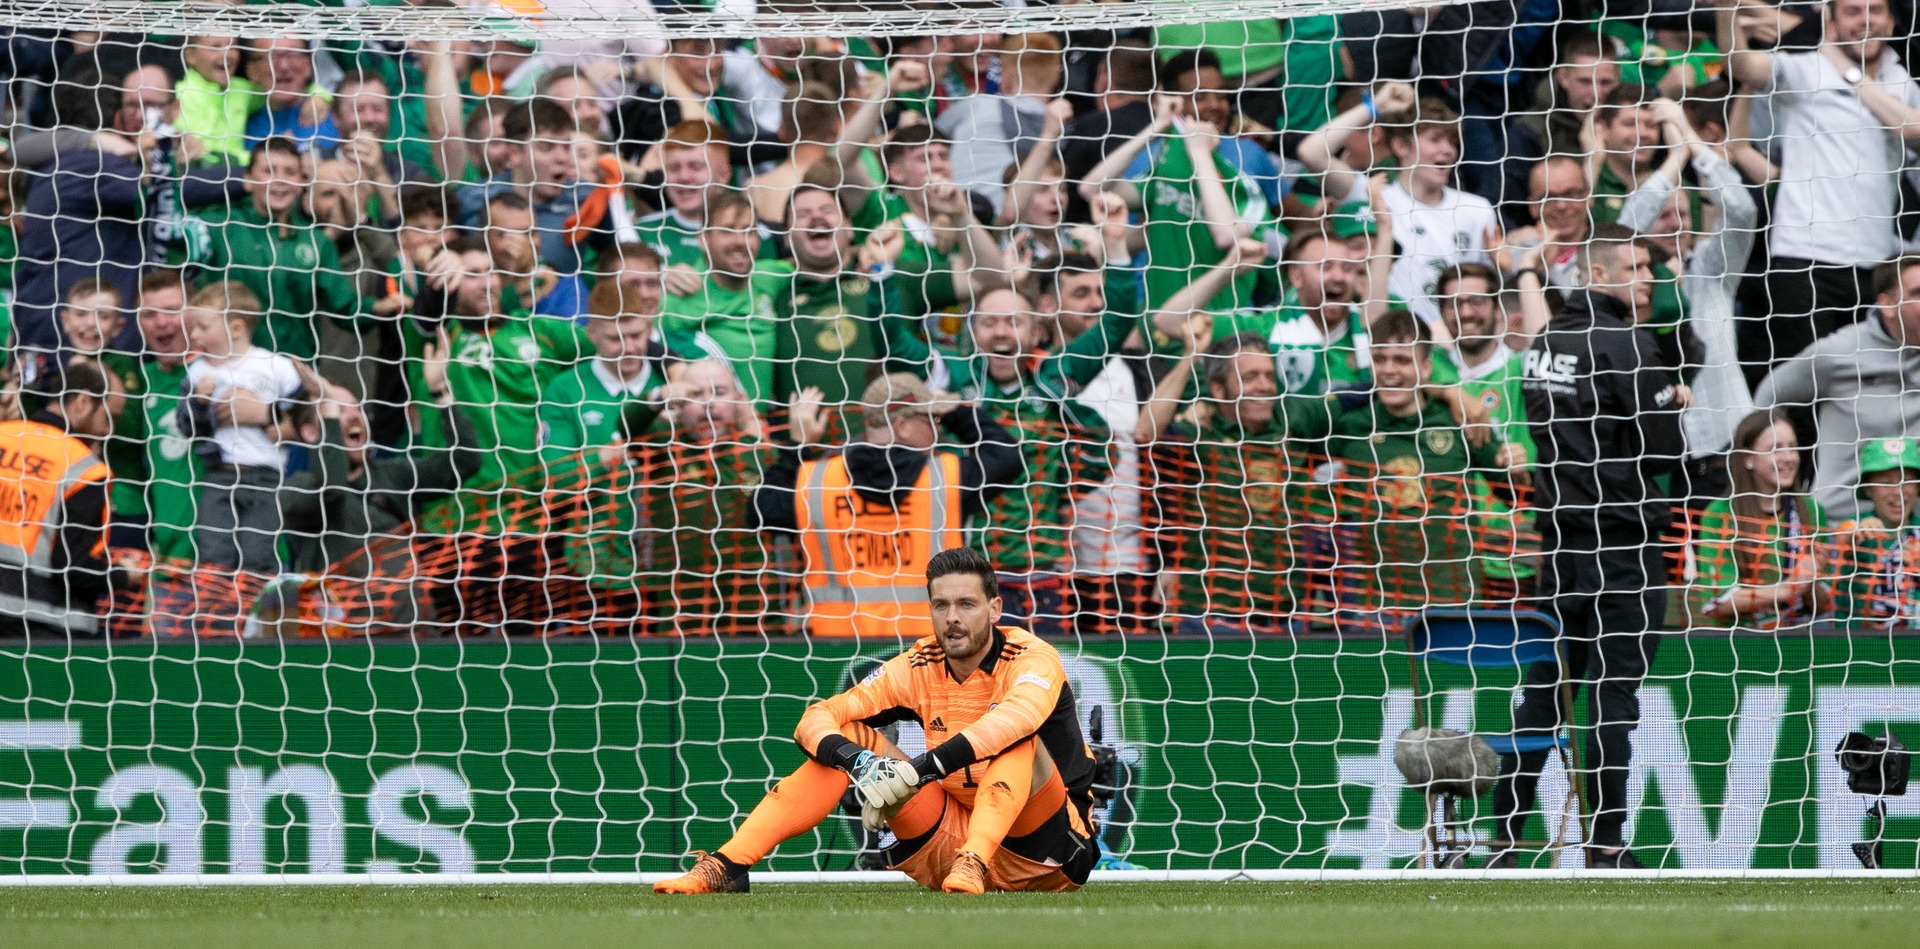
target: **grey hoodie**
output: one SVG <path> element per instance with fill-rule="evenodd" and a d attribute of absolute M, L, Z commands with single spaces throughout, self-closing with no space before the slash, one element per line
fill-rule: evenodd
<path fill-rule="evenodd" d="M 1820 437 L 1814 452 L 1814 497 L 1836 521 L 1857 518 L 1866 508 L 1857 496 L 1859 447 L 1870 439 L 1920 436 L 1920 342 L 1904 346 L 1887 332 L 1879 308 L 1869 308 L 1861 321 L 1825 337 L 1776 368 L 1753 395 L 1756 407 L 1814 406 Z"/>

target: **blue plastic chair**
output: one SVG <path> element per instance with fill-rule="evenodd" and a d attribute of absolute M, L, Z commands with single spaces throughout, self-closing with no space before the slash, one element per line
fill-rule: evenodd
<path fill-rule="evenodd" d="M 1425 663 L 1435 661 L 1463 667 L 1521 669 L 1544 663 L 1557 667 L 1562 706 L 1572 718 L 1573 690 L 1559 646 L 1560 625 L 1553 617 L 1537 611 L 1432 609 L 1413 616 L 1405 626 L 1414 696 L 1415 728 L 1424 727 L 1431 721 Z M 1579 752 L 1569 723 L 1562 723 L 1552 734 L 1517 736 L 1510 734 L 1481 736 L 1498 755 L 1514 755 L 1551 749 L 1557 752 L 1568 779 L 1584 836 L 1591 831 L 1584 784 L 1579 780 Z M 1462 840 L 1451 818 L 1455 803 L 1448 794 L 1442 802 L 1448 815 L 1448 839 L 1441 840 L 1434 820 L 1435 794 L 1427 792 L 1426 843 L 1435 867 L 1463 858 L 1475 846 L 1471 839 Z M 1565 847 L 1564 831 L 1556 831 L 1553 841 L 1500 841 L 1494 846 L 1539 847 L 1558 852 Z"/>

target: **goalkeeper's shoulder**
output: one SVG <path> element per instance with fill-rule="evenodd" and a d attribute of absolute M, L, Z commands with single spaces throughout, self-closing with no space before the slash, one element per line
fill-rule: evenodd
<path fill-rule="evenodd" d="M 1000 627 L 1004 641 L 999 658 L 1006 663 L 1038 663 L 1062 666 L 1062 660 L 1059 652 L 1053 645 L 1031 631 L 1017 627 Z"/>

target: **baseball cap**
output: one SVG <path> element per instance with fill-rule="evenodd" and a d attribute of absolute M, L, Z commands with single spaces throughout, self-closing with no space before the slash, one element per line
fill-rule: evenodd
<path fill-rule="evenodd" d="M 1909 438 L 1897 437 L 1867 441 L 1862 447 L 1860 453 L 1860 470 L 1862 474 L 1906 468 L 1920 470 L 1920 444 Z"/>

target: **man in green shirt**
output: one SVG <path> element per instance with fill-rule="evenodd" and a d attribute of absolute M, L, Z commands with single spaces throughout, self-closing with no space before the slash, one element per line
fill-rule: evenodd
<path fill-rule="evenodd" d="M 297 146 L 289 139 L 276 137 L 263 141 L 254 152 L 246 179 L 247 201 L 225 209 L 216 208 L 202 215 L 210 231 L 204 259 L 174 263 L 196 263 L 216 278 L 236 280 L 255 292 L 266 308 L 252 344 L 300 360 L 312 360 L 318 348 L 318 330 L 313 321 L 317 314 L 348 322 L 372 313 L 376 301 L 357 294 L 353 281 L 341 269 L 337 249 L 320 228 L 299 209 L 310 178 Z"/>
<path fill-rule="evenodd" d="M 887 288 L 893 310 L 904 318 L 916 320 L 939 314 L 920 327 L 917 347 L 903 337 L 895 354 L 895 371 L 911 371 L 926 376 L 934 348 L 954 353 L 965 350 L 965 321 L 959 307 L 973 298 L 976 287 L 972 274 L 1006 274 L 1010 269 L 999 243 L 974 216 L 967 192 L 953 183 L 950 147 L 929 125 L 911 125 L 895 130 L 882 150 L 887 187 L 880 188 L 866 162 L 858 159 L 844 162 L 847 191 L 867 193 L 867 199 L 849 219 L 857 230 L 871 232 L 862 244 L 879 243 L 878 259 L 884 262 L 875 273 L 880 279 L 902 281 Z"/>
<path fill-rule="evenodd" d="M 1602 159 L 1594 176 L 1592 214 L 1594 223 L 1617 223 L 1624 200 L 1661 166 L 1663 158 L 1671 158 L 1670 152 L 1678 152 L 1678 159 L 1671 167 L 1682 169 L 1690 152 L 1682 143 L 1669 150 L 1662 128 L 1677 123 L 1686 126 L 1685 111 L 1670 101 L 1645 98 L 1645 91 L 1638 85 L 1624 84 L 1615 88 L 1594 112 L 1594 130 L 1600 141 Z M 1702 223 L 1698 195 L 1692 197 L 1689 210 L 1694 225 Z"/>
<path fill-rule="evenodd" d="M 1275 351 L 1283 391 L 1290 394 L 1321 395 L 1337 389 L 1362 386 L 1370 382 L 1370 354 L 1365 309 L 1360 298 L 1368 283 L 1367 256 L 1350 242 L 1332 239 L 1317 231 L 1307 231 L 1289 242 L 1284 259 L 1289 288 L 1265 332 Z M 1385 267 L 1384 257 L 1374 262 Z"/>
<path fill-rule="evenodd" d="M 1432 352 L 1431 382 L 1457 384 L 1467 396 L 1485 407 L 1497 441 L 1520 444 L 1530 460 L 1536 455 L 1519 386 L 1523 372 L 1524 354 L 1509 347 L 1508 340 L 1513 337 L 1500 303 L 1500 280 L 1498 274 L 1486 265 L 1467 263 L 1447 269 L 1436 280 L 1435 300 L 1443 325 L 1453 341 L 1449 352 L 1437 349 Z M 1520 293 L 1538 292 L 1538 274 L 1530 270 L 1516 279 L 1533 282 L 1535 289 L 1522 289 Z"/>
<path fill-rule="evenodd" d="M 451 179 L 468 166 L 468 150 L 485 150 L 487 142 L 469 139 L 462 134 L 464 121 L 461 83 L 454 68 L 450 40 L 412 40 L 403 46 L 381 43 L 335 42 L 335 60 L 344 70 L 376 77 L 383 90 L 384 116 L 379 137 L 388 150 L 412 165 L 435 171 L 440 179 Z"/>
<path fill-rule="evenodd" d="M 203 462 L 178 422 L 178 406 L 187 393 L 187 341 L 182 318 L 188 296 L 185 278 L 179 270 L 152 270 L 141 279 L 138 320 L 145 348 L 139 366 L 141 381 L 138 398 L 140 427 L 126 434 L 143 446 L 145 504 L 150 513 L 148 547 L 155 563 L 189 564 L 195 560 L 194 530 L 197 520 L 198 485 L 203 479 Z M 116 422 L 116 439 L 122 435 Z"/>
<path fill-rule="evenodd" d="M 543 392 L 539 410 L 541 450 L 550 464 L 580 451 L 614 444 L 621 440 L 623 414 L 630 403 L 655 401 L 667 380 L 667 351 L 653 330 L 660 298 L 659 259 L 654 257 L 650 288 L 634 292 L 620 279 L 602 279 L 590 296 L 586 335 L 592 341 L 595 354 L 555 376 Z M 626 264 L 637 269 L 641 262 L 630 252 Z"/>
<path fill-rule="evenodd" d="M 1147 254 L 1145 281 L 1147 307 L 1154 310 L 1228 255 L 1238 237 L 1252 236 L 1277 251 L 1282 235 L 1258 186 L 1217 153 L 1221 132 L 1201 120 L 1179 118 L 1165 105 L 1146 128 L 1108 156 L 1090 172 L 1079 193 L 1089 200 L 1101 189 L 1114 189 L 1142 212 Z M 1209 311 L 1224 312 L 1252 306 L 1257 298 L 1274 299 L 1279 295 L 1277 272 L 1270 266 L 1248 270 L 1206 304 Z M 1136 182 L 1119 178 L 1143 150 L 1150 150 L 1147 178 Z"/>
<path fill-rule="evenodd" d="M 1342 74 L 1338 17 L 1330 15 L 1160 26 L 1154 30 L 1155 45 L 1164 59 L 1177 50 L 1203 47 L 1219 56 L 1224 76 L 1237 81 L 1241 112 L 1264 125 L 1282 131 L 1308 133 L 1324 125 L 1331 114 L 1336 82 Z"/>
<path fill-rule="evenodd" d="M 1095 409 L 1072 396 L 1104 368 L 1105 356 L 1118 351 L 1137 320 L 1123 312 L 1107 312 L 1095 328 L 1045 357 L 1036 352 L 1039 331 L 1035 303 L 1013 289 L 995 289 L 981 297 L 969 319 L 976 349 L 971 357 L 948 357 L 944 362 L 954 391 L 1015 435 L 1026 462 L 1026 490 L 1005 492 L 992 499 L 971 526 L 973 540 L 1002 573 L 1002 592 L 1009 614 L 1036 631 L 1063 634 L 1073 629 L 1071 611 L 1067 608 L 1071 568 L 1070 529 L 1072 498 L 1110 478 L 1111 464 L 1105 449 L 1111 437 L 1105 418 Z"/>
<path fill-rule="evenodd" d="M 887 335 L 894 324 L 886 316 L 885 283 L 872 280 L 867 272 L 879 247 L 873 244 L 855 253 L 852 233 L 836 195 L 809 175 L 795 187 L 791 200 L 789 240 L 795 268 L 785 289 L 776 297 L 777 337 L 771 401 L 788 405 L 796 393 L 809 387 L 818 389 L 828 428 L 824 438 L 829 445 L 843 443 L 862 412 L 861 398 L 869 378 L 884 373 L 888 347 Z M 912 336 L 913 325 L 897 326 L 897 331 Z"/>
<path fill-rule="evenodd" d="M 1354 574 L 1335 567 L 1331 586 L 1344 594 L 1339 606 L 1369 613 L 1379 610 L 1471 605 L 1479 588 L 1471 565 L 1475 550 L 1469 519 L 1472 503 L 1470 471 L 1503 472 L 1527 465 L 1527 453 L 1522 446 L 1491 439 L 1475 447 L 1447 408 L 1425 396 L 1432 347 L 1425 326 L 1407 310 L 1391 309 L 1373 324 L 1370 343 L 1374 380 L 1372 391 L 1286 397 L 1278 417 L 1286 437 L 1296 442 L 1303 453 L 1327 459 L 1334 469 L 1335 536 L 1341 564 L 1359 564 Z"/>
<path fill-rule="evenodd" d="M 1495 440 L 1519 447 L 1529 467 L 1537 457 L 1521 385 L 1524 374 L 1524 353 L 1512 349 L 1506 341 L 1511 337 L 1499 303 L 1500 279 L 1492 269 L 1480 264 L 1462 264 L 1443 272 L 1437 280 L 1435 301 L 1445 328 L 1453 340 L 1451 359 L 1444 360 L 1435 352 L 1432 371 L 1433 381 L 1457 383 L 1464 397 L 1485 407 Z M 1521 560 L 1521 538 L 1532 536 L 1531 518 L 1480 483 L 1474 486 L 1474 518 L 1481 575 L 1494 583 L 1489 590 L 1505 588 L 1518 591 L 1518 585 L 1536 575 L 1533 568 Z M 1518 276 L 1522 297 L 1534 297 L 1543 317 L 1546 306 L 1538 272 L 1529 270 Z"/>
<path fill-rule="evenodd" d="M 594 345 L 571 320 L 530 315 L 523 310 L 508 314 L 499 311 L 502 277 L 485 251 L 463 251 L 461 283 L 481 282 L 483 291 L 456 295 L 457 318 L 449 321 L 450 358 L 446 377 L 458 410 L 468 413 L 484 460 L 468 483 L 471 487 L 496 484 L 534 468 L 541 463 L 539 412 L 542 391 L 559 375 L 576 364 Z"/>
<path fill-rule="evenodd" d="M 1307 590 L 1300 566 L 1306 559 L 1308 536 L 1295 528 L 1308 510 L 1303 458 L 1296 458 L 1277 415 L 1279 392 L 1275 364 L 1266 339 L 1248 332 L 1209 344 L 1213 318 L 1202 310 L 1181 327 L 1184 354 L 1160 381 L 1143 410 L 1134 435 L 1139 446 L 1154 446 L 1147 460 L 1154 489 L 1145 499 L 1144 521 L 1157 543 L 1160 563 L 1159 594 L 1169 622 L 1184 631 L 1285 629 L 1304 604 Z M 1190 404 L 1186 393 L 1196 374 L 1201 375 L 1202 398 Z"/>
<path fill-rule="evenodd" d="M 647 413 L 629 413 L 630 422 L 649 416 L 633 433 L 624 463 L 612 469 L 601 459 L 588 458 L 584 482 L 605 489 L 606 501 L 581 505 L 584 515 L 566 531 L 565 559 L 574 572 L 599 587 L 639 594 L 648 632 L 684 634 L 779 633 L 787 631 L 780 584 L 770 580 L 769 570 L 777 570 L 772 539 L 758 528 L 754 505 L 756 490 L 775 459 L 774 447 L 764 438 L 761 421 L 724 360 L 697 359 L 685 365 L 669 396 Z"/>
<path fill-rule="evenodd" d="M 709 207 L 708 225 L 699 238 L 710 267 L 698 292 L 685 295 L 668 294 L 663 300 L 660 329 L 669 351 L 682 358 L 710 356 L 730 362 L 749 398 L 760 404 L 772 399 L 777 341 L 776 299 L 791 284 L 793 265 L 789 262 L 758 260 L 760 242 L 750 201 L 740 192 L 727 192 Z"/>
<path fill-rule="evenodd" d="M 723 132 L 707 120 L 695 118 L 675 125 L 658 147 L 664 181 L 660 189 L 667 208 L 640 218 L 636 225 L 640 240 L 655 249 L 667 268 L 683 268 L 692 276 L 706 269 L 706 259 L 698 237 L 706 225 L 711 205 L 728 191 L 732 176 L 729 148 Z"/>

